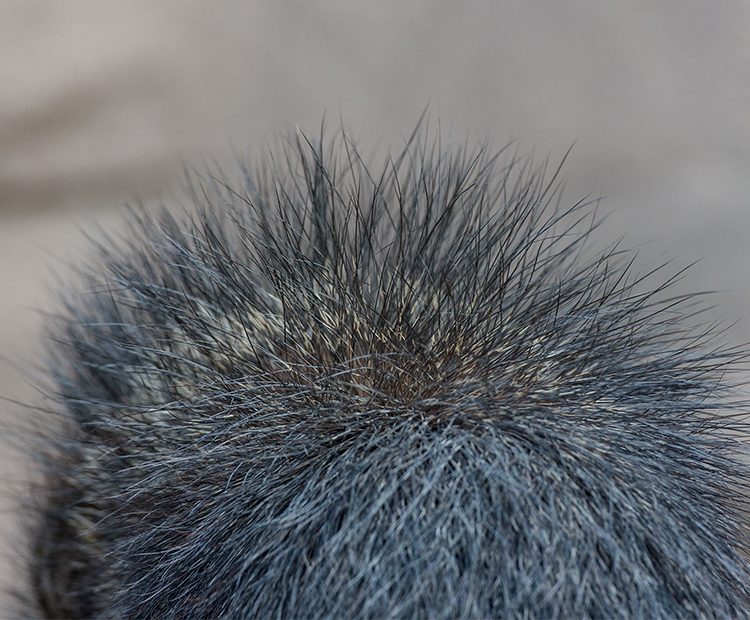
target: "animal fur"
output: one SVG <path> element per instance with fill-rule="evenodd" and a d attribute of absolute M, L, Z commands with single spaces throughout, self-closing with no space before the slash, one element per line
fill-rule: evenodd
<path fill-rule="evenodd" d="M 29 572 L 36 609 L 48 618 L 656 618 L 744 617 L 750 614 L 747 520 L 748 471 L 733 435 L 745 429 L 732 375 L 743 352 L 716 346 L 712 330 L 695 327 L 694 298 L 675 296 L 658 271 L 642 276 L 631 267 L 633 255 L 614 246 L 602 254 L 590 251 L 594 215 L 585 203 L 561 209 L 558 173 L 505 153 L 446 147 L 420 125 L 401 154 L 373 170 L 345 136 L 313 143 L 297 134 L 236 181 L 205 178 L 194 183 L 195 205 L 178 214 L 133 212 L 126 240 L 102 245 L 81 286 L 66 294 L 66 309 L 52 326 L 54 397 L 63 420 L 37 458 L 43 475 L 30 544 Z"/>

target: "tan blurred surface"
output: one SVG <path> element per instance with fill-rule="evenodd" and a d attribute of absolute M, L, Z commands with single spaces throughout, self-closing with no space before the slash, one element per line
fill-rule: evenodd
<path fill-rule="evenodd" d="M 296 126 L 315 134 L 325 113 L 331 126 L 343 123 L 366 148 L 377 143 L 399 147 L 430 100 L 431 122 L 461 138 L 481 139 L 490 134 L 498 147 L 511 137 L 520 139 L 521 150 L 558 160 L 573 142 L 577 142 L 566 168 L 568 201 L 605 195 L 602 211 L 613 214 L 601 232 L 607 242 L 624 235 L 626 246 L 654 240 L 640 249 L 643 264 L 666 253 L 684 264 L 701 259 L 685 279 L 689 290 L 721 289 L 716 316 L 734 322 L 727 337 L 740 344 L 750 337 L 750 269 L 750 7 L 746 1 L 672 0 L 656 3 L 637 0 L 624 4 L 582 0 L 558 3 L 542 0 L 353 2 L 349 0 L 128 2 L 9 0 L 0 4 L 0 343 L 0 396 L 29 402 L 36 394 L 16 365 L 26 369 L 39 360 L 41 310 L 52 309 L 51 270 L 65 271 L 60 262 L 85 255 L 87 245 L 80 230 L 91 230 L 94 221 L 115 230 L 123 202 L 159 197 L 169 204 L 168 189 L 180 181 L 184 163 L 200 170 L 214 160 L 231 166 L 234 153 L 258 152 L 275 133 Z M 22 471 L 17 456 L 6 451 L 0 460 L 4 478 L 17 481 Z M 3 541 L 15 536 L 6 510 L 2 511 Z M 25 415 L 20 407 L 1 403 L 5 417 Z M 18 573 L 6 567 L 0 577 L 12 581 Z"/>

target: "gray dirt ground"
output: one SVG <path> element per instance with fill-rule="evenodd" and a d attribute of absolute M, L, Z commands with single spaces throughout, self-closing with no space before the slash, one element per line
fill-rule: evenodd
<path fill-rule="evenodd" d="M 361 144 L 399 147 L 429 101 L 431 124 L 441 123 L 443 134 L 476 141 L 490 134 L 497 146 L 517 137 L 521 149 L 557 161 L 576 142 L 566 167 L 568 200 L 606 195 L 600 212 L 612 214 L 601 232 L 604 242 L 625 236 L 624 245 L 640 245 L 639 266 L 673 256 L 682 265 L 699 260 L 681 285 L 690 290 L 720 290 L 714 315 L 725 318 L 730 342 L 750 342 L 750 111 L 750 4 L 741 0 L 677 0 L 610 3 L 588 0 L 554 3 L 543 0 L 475 1 L 382 0 L 376 3 L 344 0 L 244 1 L 74 1 L 9 0 L 0 4 L 0 303 L 0 397 L 32 403 L 37 397 L 28 374 L 39 357 L 41 312 L 52 309 L 54 272 L 65 272 L 64 262 L 85 256 L 87 245 L 81 230 L 117 229 L 123 202 L 168 200 L 170 189 L 179 184 L 183 164 L 201 169 L 216 161 L 230 167 L 235 154 L 256 154 L 275 133 L 297 126 L 315 135 L 324 114 L 334 129 L 342 120 Z M 18 532 L 12 519 L 10 488 L 23 479 L 23 458 L 6 447 L 0 454 L 0 472 L 6 481 L 0 516 L 0 579 L 18 583 L 20 573 L 9 560 Z M 0 401 L 5 421 L 23 421 L 26 414 L 21 406 Z"/>

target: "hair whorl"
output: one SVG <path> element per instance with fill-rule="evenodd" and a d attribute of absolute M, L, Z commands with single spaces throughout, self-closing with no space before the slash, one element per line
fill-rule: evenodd
<path fill-rule="evenodd" d="M 67 296 L 65 315 L 55 322 L 53 370 L 66 426 L 40 458 L 46 476 L 32 542 L 31 576 L 37 608 L 49 617 L 586 618 L 739 617 L 750 613 L 745 508 L 748 471 L 729 432 L 744 426 L 727 375 L 743 354 L 712 345 L 711 331 L 691 328 L 691 298 L 671 296 L 669 282 L 652 287 L 629 267 L 633 255 L 614 247 L 599 255 L 587 243 L 595 224 L 586 204 L 559 209 L 558 174 L 505 154 L 445 148 L 419 127 L 399 155 L 373 171 L 345 136 L 315 144 L 295 135 L 238 184 L 216 179 L 197 183 L 194 209 L 187 215 L 132 213 L 129 241 L 103 246 L 81 289 Z"/>

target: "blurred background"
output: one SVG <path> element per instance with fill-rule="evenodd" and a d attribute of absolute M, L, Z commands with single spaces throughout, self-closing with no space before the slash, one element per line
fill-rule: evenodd
<path fill-rule="evenodd" d="M 638 265 L 673 257 L 680 266 L 698 261 L 683 279 L 684 290 L 716 290 L 714 316 L 725 319 L 728 342 L 750 343 L 750 4 L 745 0 L 674 0 L 603 3 L 598 0 L 462 0 L 331 0 L 97 1 L 4 0 L 0 5 L 0 391 L 4 420 L 23 420 L 24 408 L 10 401 L 36 402 L 31 375 L 40 355 L 43 312 L 54 309 L 55 276 L 86 255 L 90 244 L 84 235 L 118 230 L 124 203 L 170 203 L 187 167 L 201 170 L 218 163 L 231 173 L 237 156 L 258 153 L 275 136 L 297 126 L 316 136 L 324 114 L 330 129 L 342 124 L 366 151 L 377 144 L 397 151 L 427 105 L 432 126 L 474 143 L 490 136 L 496 147 L 516 138 L 520 150 L 556 162 L 576 143 L 566 165 L 565 203 L 604 196 L 599 212 L 610 216 L 599 234 L 608 242 L 624 237 L 624 246 L 639 246 Z M 0 504 L 0 579 L 13 582 L 19 573 L 7 559 L 18 539 L 9 496 L 23 478 L 23 457 L 4 447 L 0 453 L 0 472 L 7 483 Z"/>

